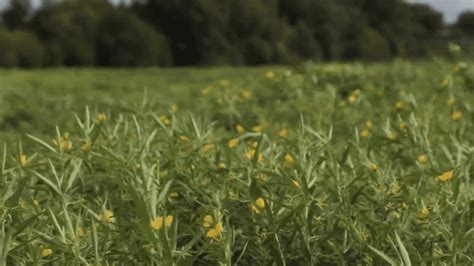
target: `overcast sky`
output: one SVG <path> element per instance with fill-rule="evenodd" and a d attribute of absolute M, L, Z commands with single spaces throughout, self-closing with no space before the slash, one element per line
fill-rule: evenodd
<path fill-rule="evenodd" d="M 455 22 L 457 18 L 460 13 L 466 10 L 474 10 L 474 0 L 409 0 L 409 2 L 425 3 L 430 4 L 433 8 L 442 12 L 443 13 L 445 22 L 450 23 Z"/>
<path fill-rule="evenodd" d="M 408 0 L 408 2 L 412 2 L 425 3 L 429 4 L 435 8 L 443 13 L 445 22 L 452 23 L 456 21 L 457 17 L 462 11 L 470 9 L 474 11 L 474 0 Z M 0 0 L 0 7 L 4 7 L 8 0 Z M 32 0 L 36 5 L 42 1 L 40 0 Z M 122 0 L 112 0 L 112 2 L 119 2 Z M 383 1 L 385 0 L 378 0 Z M 81 0 L 76 0 L 79 1 Z"/>

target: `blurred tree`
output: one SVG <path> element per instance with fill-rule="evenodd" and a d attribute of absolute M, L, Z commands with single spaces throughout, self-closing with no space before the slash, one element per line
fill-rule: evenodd
<path fill-rule="evenodd" d="M 79 1 L 67 1 L 53 5 L 44 7 L 36 13 L 29 24 L 29 28 L 39 36 L 45 45 L 48 65 L 94 65 L 95 61 L 95 46 L 98 21 L 104 12 L 112 9 L 112 6 L 103 0 L 83 0 Z"/>
<path fill-rule="evenodd" d="M 0 66 L 5 67 L 42 67 L 43 57 L 43 48 L 41 44 L 31 32 L 25 31 L 9 31 L 0 29 Z"/>
<path fill-rule="evenodd" d="M 313 60 L 317 60 L 321 58 L 321 47 L 317 41 L 314 37 L 313 31 L 309 28 L 307 24 L 300 20 L 295 26 L 292 40 L 290 46 L 291 49 L 296 52 L 300 59 L 307 60 L 311 59 Z"/>
<path fill-rule="evenodd" d="M 36 65 L 42 56 L 45 65 L 134 65 L 166 65 L 172 62 L 176 65 L 253 64 L 291 63 L 301 60 L 383 60 L 391 57 L 429 55 L 420 39 L 436 35 L 443 26 L 441 14 L 423 4 L 410 4 L 403 0 L 199 0 L 132 0 L 131 6 L 124 5 L 112 6 L 108 0 L 42 0 L 43 7 L 30 15 L 30 0 L 13 0 L 3 15 L 4 24 L 11 30 L 32 31 L 40 40 L 40 46 L 32 37 L 31 54 L 24 57 L 32 59 L 35 55 L 45 54 L 29 62 L 14 62 L 23 66 Z M 467 13 L 455 24 L 458 30 L 466 34 L 473 34 L 472 14 Z M 5 50 L 16 39 L 28 39 L 23 35 L 2 33 L 6 43 L 2 44 Z M 15 55 L 11 58 L 3 55 L 4 62 L 12 62 L 20 58 Z M 148 57 L 143 56 L 146 50 Z"/>
<path fill-rule="evenodd" d="M 178 0 L 171 1 L 147 1 L 143 3 L 137 2 L 132 6 L 138 16 L 150 23 L 158 31 L 162 31 L 167 37 L 170 43 L 172 51 L 173 59 L 176 65 L 188 65 L 197 64 L 200 62 L 200 58 L 197 48 L 198 46 L 196 36 L 193 31 L 194 24 L 192 20 L 191 11 L 194 5 L 194 1 Z"/>
<path fill-rule="evenodd" d="M 428 5 L 422 4 L 411 4 L 410 8 L 412 19 L 420 28 L 420 33 L 431 36 L 436 35 L 443 27 L 443 18 L 441 13 L 436 11 Z"/>
<path fill-rule="evenodd" d="M 30 32 L 26 31 L 16 31 L 12 33 L 12 39 L 14 46 L 14 52 L 16 59 L 17 66 L 29 68 L 34 67 L 41 67 L 43 63 L 44 50 L 42 45 L 35 35 Z"/>
<path fill-rule="evenodd" d="M 105 14 L 101 19 L 98 26 L 97 49 L 97 64 L 104 66 L 135 66 L 170 65 L 172 61 L 168 45 L 165 38 L 156 32 L 148 25 L 133 15 L 125 12 L 112 11 Z"/>
<path fill-rule="evenodd" d="M 458 18 L 457 22 L 455 23 L 455 27 L 463 33 L 469 35 L 474 36 L 474 11 L 464 11 Z"/>
<path fill-rule="evenodd" d="M 5 11 L 3 12 L 2 16 L 3 22 L 8 29 L 12 30 L 17 29 L 24 26 L 25 23 L 31 10 L 31 5 L 30 0 L 10 0 L 9 4 Z"/>
<path fill-rule="evenodd" d="M 14 50 L 14 44 L 13 39 L 11 34 L 8 30 L 2 29 L 0 27 L 0 66 L 3 67 L 15 67 L 17 64 L 16 58 Z"/>

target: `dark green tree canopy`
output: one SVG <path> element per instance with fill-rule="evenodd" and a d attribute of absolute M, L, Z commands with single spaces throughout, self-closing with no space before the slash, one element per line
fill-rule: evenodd
<path fill-rule="evenodd" d="M 30 0 L 11 0 L 10 5 L 2 13 L 2 26 L 8 30 L 0 35 L 6 41 L 1 45 L 6 49 L 13 45 L 13 39 L 31 39 L 31 52 L 23 53 L 20 64 L 18 54 L 11 56 L 5 52 L 0 64 L 4 66 L 92 66 L 96 65 L 109 66 L 189 65 L 244 64 L 250 65 L 271 64 L 287 64 L 307 60 L 385 60 L 396 57 L 426 56 L 431 54 L 429 39 L 447 33 L 441 14 L 426 5 L 408 3 L 402 0 L 206 0 L 134 0 L 129 4 L 113 5 L 107 0 L 43 0 L 41 8 L 32 10 Z M 474 35 L 474 12 L 465 12 L 453 28 L 462 35 Z M 20 35 L 10 33 L 21 31 Z"/>

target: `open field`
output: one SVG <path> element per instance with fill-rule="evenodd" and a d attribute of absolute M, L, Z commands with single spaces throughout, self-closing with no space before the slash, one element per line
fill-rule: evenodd
<path fill-rule="evenodd" d="M 437 61 L 418 63 L 396 61 L 389 64 L 356 64 L 302 65 L 296 68 L 135 69 L 103 70 L 60 69 L 35 71 L 0 70 L 0 143 L 5 142 L 0 152 L 0 265 L 56 263 L 62 265 L 191 265 L 412 265 L 474 265 L 474 67 L 468 64 Z"/>

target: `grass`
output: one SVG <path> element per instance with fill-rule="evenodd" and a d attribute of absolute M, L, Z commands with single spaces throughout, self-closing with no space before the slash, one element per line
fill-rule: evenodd
<path fill-rule="evenodd" d="M 473 68 L 469 65 L 439 61 L 420 63 L 398 61 L 388 64 L 353 64 L 305 65 L 295 68 L 256 68 L 93 70 L 2 71 L 0 126 L 5 144 L 1 155 L 0 192 L 0 265 L 25 264 L 111 265 L 122 264 L 179 265 L 257 265 L 266 264 L 289 265 L 472 265 L 474 258 L 474 187 L 472 183 L 474 151 Z"/>

